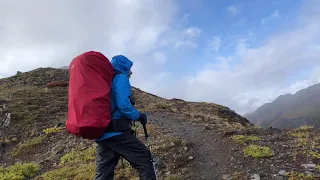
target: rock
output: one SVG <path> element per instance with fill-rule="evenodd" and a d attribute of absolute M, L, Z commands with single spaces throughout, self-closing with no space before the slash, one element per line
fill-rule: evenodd
<path fill-rule="evenodd" d="M 189 149 L 186 147 L 184 147 L 184 150 L 187 151 Z"/>
<path fill-rule="evenodd" d="M 222 176 L 222 180 L 232 180 L 232 177 L 229 175 L 226 174 Z"/>
<path fill-rule="evenodd" d="M 195 158 L 193 156 L 189 156 L 189 159 L 192 160 Z"/>
<path fill-rule="evenodd" d="M 307 169 L 312 169 L 316 168 L 316 164 L 304 164 L 300 165 Z"/>
<path fill-rule="evenodd" d="M 167 176 L 171 174 L 171 172 L 169 171 L 165 173 Z"/>
<path fill-rule="evenodd" d="M 210 129 L 209 124 L 205 124 L 205 128 L 203 129 L 207 130 L 211 130 L 211 127 Z"/>
<path fill-rule="evenodd" d="M 255 174 L 251 176 L 251 180 L 260 180 L 260 175 L 259 174 Z"/>
<path fill-rule="evenodd" d="M 283 153 L 281 153 L 278 158 L 279 159 L 280 159 L 286 155 Z"/>
<path fill-rule="evenodd" d="M 284 180 L 284 177 L 280 176 L 276 176 L 275 179 L 276 180 Z"/>
<path fill-rule="evenodd" d="M 277 173 L 282 176 L 286 176 L 286 171 L 282 170 Z"/>
<path fill-rule="evenodd" d="M 311 175 L 309 176 L 314 175 L 313 173 L 309 171 L 305 171 L 306 176 L 307 175 Z"/>

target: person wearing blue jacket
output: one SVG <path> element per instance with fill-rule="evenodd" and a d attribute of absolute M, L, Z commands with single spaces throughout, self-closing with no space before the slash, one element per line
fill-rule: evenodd
<path fill-rule="evenodd" d="M 131 91 L 131 86 L 128 78 L 132 75 L 131 69 L 133 62 L 123 55 L 117 55 L 112 58 L 111 63 L 115 71 L 112 83 L 111 98 L 112 119 L 103 136 L 95 140 L 97 144 L 96 161 L 96 173 L 95 180 L 113 180 L 115 167 L 119 161 L 120 155 L 124 158 L 131 164 L 133 168 L 137 169 L 141 180 L 155 180 L 156 177 L 152 162 L 151 155 L 148 149 L 131 131 L 131 121 L 140 121 L 144 126 L 147 122 L 147 115 L 138 111 L 132 104 L 130 101 Z"/>

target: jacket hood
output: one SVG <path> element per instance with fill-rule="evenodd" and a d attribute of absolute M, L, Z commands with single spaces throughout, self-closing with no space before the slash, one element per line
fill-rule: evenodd
<path fill-rule="evenodd" d="M 133 64 L 133 62 L 131 61 L 126 57 L 122 55 L 117 55 L 112 58 L 111 63 L 116 71 L 118 71 L 128 76 L 130 72 L 130 70 Z"/>

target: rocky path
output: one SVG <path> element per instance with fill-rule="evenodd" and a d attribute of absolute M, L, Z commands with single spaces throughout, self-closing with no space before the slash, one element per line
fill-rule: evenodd
<path fill-rule="evenodd" d="M 200 179 L 209 180 L 216 180 L 222 178 L 223 174 L 230 173 L 230 161 L 232 157 L 231 150 L 234 145 L 232 141 L 222 136 L 217 133 L 214 133 L 204 129 L 204 127 L 199 125 L 193 124 L 191 122 L 179 117 L 174 117 L 171 115 L 163 113 L 153 113 L 149 115 L 151 124 L 158 125 L 166 129 L 170 133 L 174 134 L 179 137 L 184 139 L 188 142 L 194 143 L 191 154 L 192 154 L 193 160 L 190 166 L 192 176 L 191 177 L 196 180 Z"/>
<path fill-rule="evenodd" d="M 232 179 L 251 180 L 266 180 L 309 179 L 320 179 L 320 142 L 319 140 L 320 130 L 302 129 L 294 131 L 293 135 L 290 135 L 290 131 L 277 129 L 252 129 L 242 130 L 238 132 L 247 135 L 253 135 L 262 139 L 253 144 L 270 147 L 272 153 L 271 157 L 263 158 L 245 157 L 243 151 L 250 143 L 246 144 L 239 144 L 230 138 L 217 132 L 218 129 L 209 129 L 191 119 L 185 118 L 173 113 L 165 112 L 149 113 L 150 123 L 154 124 L 163 128 L 169 133 L 175 136 L 182 138 L 188 142 L 192 143 L 191 152 L 193 159 L 189 165 L 188 169 L 190 169 L 191 179 L 198 180 L 219 180 L 223 179 L 228 180 Z M 307 155 L 306 152 L 313 152 L 313 156 Z"/>

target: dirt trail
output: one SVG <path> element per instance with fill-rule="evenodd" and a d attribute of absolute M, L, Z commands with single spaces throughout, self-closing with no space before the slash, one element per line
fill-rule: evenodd
<path fill-rule="evenodd" d="M 185 119 L 178 117 L 173 114 L 168 114 L 161 112 L 157 113 L 153 113 L 149 114 L 150 123 L 158 125 L 164 128 L 169 132 L 174 134 L 179 137 L 184 139 L 188 142 L 190 142 L 194 144 L 191 151 L 193 158 L 190 168 L 192 170 L 191 175 L 192 179 L 199 180 L 197 179 L 213 180 L 217 180 L 222 178 L 223 174 L 230 173 L 230 169 L 232 154 L 231 156 L 232 147 L 234 146 L 233 142 L 217 133 L 213 133 L 212 131 L 205 130 L 203 126 L 197 125 L 185 120 Z"/>

